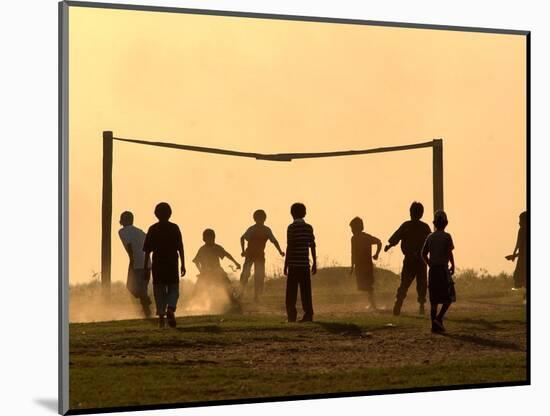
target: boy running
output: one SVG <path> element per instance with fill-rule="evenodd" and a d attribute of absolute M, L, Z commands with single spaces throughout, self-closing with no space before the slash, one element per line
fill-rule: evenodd
<path fill-rule="evenodd" d="M 200 247 L 193 261 L 196 265 L 199 271 L 198 279 L 195 288 L 195 294 L 205 291 L 209 291 L 213 287 L 220 287 L 225 291 L 233 309 L 239 310 L 240 307 L 233 293 L 230 281 L 227 274 L 221 266 L 220 259 L 227 258 L 232 261 L 237 269 L 241 268 L 240 264 L 222 246 L 215 243 L 215 232 L 211 229 L 206 229 L 203 233 L 203 240 L 205 244 Z"/>
<path fill-rule="evenodd" d="M 253 212 L 254 225 L 250 226 L 242 236 L 240 240 L 242 255 L 245 259 L 242 272 L 240 277 L 241 293 L 243 293 L 251 273 L 252 266 L 254 266 L 254 300 L 258 303 L 260 295 L 263 293 L 265 274 L 265 247 L 268 240 L 272 243 L 284 258 L 285 253 L 281 249 L 277 240 L 274 236 L 270 228 L 264 225 L 267 217 L 265 211 L 260 209 Z M 245 250 L 245 241 L 248 243 Z"/>
<path fill-rule="evenodd" d="M 423 205 L 419 202 L 414 201 L 410 207 L 410 214 L 411 220 L 404 222 L 389 239 L 389 241 L 383 250 L 386 252 L 392 247 L 401 242 L 401 249 L 404 257 L 401 275 L 401 283 L 397 290 L 393 313 L 396 316 L 400 314 L 403 302 L 407 294 L 408 289 L 415 278 L 416 280 L 417 299 L 419 304 L 419 314 L 424 315 L 424 305 L 426 300 L 427 282 L 426 265 L 422 259 L 421 252 L 424 243 L 427 237 L 431 232 L 429 225 L 421 221 L 424 211 Z"/>

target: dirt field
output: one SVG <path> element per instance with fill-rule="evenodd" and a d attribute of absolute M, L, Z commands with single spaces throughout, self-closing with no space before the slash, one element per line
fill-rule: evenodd
<path fill-rule="evenodd" d="M 402 316 L 391 316 L 391 305 L 398 278 L 390 272 L 379 271 L 377 282 L 380 303 L 385 309 L 375 312 L 365 310 L 364 297 L 354 289 L 353 281 L 342 268 L 320 271 L 314 282 L 315 323 L 286 324 L 283 304 L 284 280 L 269 281 L 263 302 L 259 306 L 245 300 L 243 315 L 180 316 L 177 329 L 158 329 L 152 321 L 134 320 L 70 324 L 70 399 L 72 409 L 252 398 L 450 385 L 526 381 L 526 340 L 525 307 L 520 293 L 512 292 L 510 280 L 502 276 L 480 279 L 467 273 L 456 279 L 458 300 L 448 313 L 446 335 L 431 334 L 428 316 L 418 316 L 415 289 L 411 288 Z M 185 290 L 181 309 L 185 309 Z"/>

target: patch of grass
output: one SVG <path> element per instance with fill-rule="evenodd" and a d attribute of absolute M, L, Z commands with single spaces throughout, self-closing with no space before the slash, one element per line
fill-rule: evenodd
<path fill-rule="evenodd" d="M 348 371 L 334 370 L 300 371 L 298 366 L 289 368 L 283 367 L 275 371 L 258 372 L 248 368 L 216 365 L 206 361 L 202 363 L 185 362 L 180 364 L 169 364 L 146 361 L 130 365 L 85 367 L 71 378 L 71 386 L 88 385 L 86 392 L 76 387 L 71 388 L 71 408 L 85 408 L 219 400 L 347 392 L 362 392 L 372 390 L 432 387 L 437 386 L 485 383 L 526 380 L 525 361 L 513 355 L 497 359 L 467 360 L 445 364 L 430 364 L 392 368 L 381 367 Z M 127 380 L 136 380 L 132 384 Z"/>
<path fill-rule="evenodd" d="M 376 313 L 364 312 L 365 295 L 356 291 L 354 282 L 344 269 L 320 270 L 313 281 L 315 322 L 307 324 L 287 324 L 284 309 L 284 279 L 268 280 L 264 299 L 260 306 L 245 302 L 251 291 L 245 294 L 244 315 L 179 316 L 177 329 L 158 329 L 155 322 L 140 319 L 86 323 L 71 323 L 70 328 L 70 400 L 72 409 L 266 397 L 427 387 L 451 385 L 520 381 L 526 380 L 526 313 L 519 294 L 510 291 L 511 282 L 508 276 L 482 277 L 470 272 L 456 278 L 458 302 L 451 307 L 446 320 L 447 335 L 431 334 L 429 318 L 416 314 L 415 289 L 411 288 L 401 316 L 393 317 L 390 308 Z M 378 270 L 377 289 L 379 302 L 391 305 L 399 277 L 390 272 Z"/>

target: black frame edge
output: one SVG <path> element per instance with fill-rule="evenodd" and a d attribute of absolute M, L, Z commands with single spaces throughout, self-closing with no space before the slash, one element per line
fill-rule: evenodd
<path fill-rule="evenodd" d="M 94 8 L 104 8 L 109 9 L 174 13 L 231 17 L 237 17 L 293 21 L 316 22 L 363 25 L 399 28 L 427 29 L 453 31 L 463 31 L 481 33 L 515 35 L 526 35 L 530 32 L 526 30 L 475 27 L 416 23 L 394 22 L 345 18 L 336 18 L 315 16 L 292 15 L 222 10 L 200 9 L 159 6 L 127 4 L 78 1 L 67 0 L 65 2 L 68 6 Z"/>

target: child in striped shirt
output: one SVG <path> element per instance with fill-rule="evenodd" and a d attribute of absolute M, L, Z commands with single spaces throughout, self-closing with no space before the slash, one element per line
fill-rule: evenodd
<path fill-rule="evenodd" d="M 284 267 L 284 273 L 287 277 L 286 292 L 286 306 L 288 322 L 295 322 L 297 317 L 296 303 L 298 288 L 299 287 L 304 314 L 300 322 L 313 322 L 313 314 L 311 284 L 311 274 L 315 274 L 317 269 L 316 260 L 316 250 L 315 239 L 312 226 L 304 221 L 306 213 L 306 208 L 304 204 L 300 203 L 296 203 L 291 206 L 291 214 L 294 220 L 288 227 L 287 232 L 287 246 Z M 310 270 L 309 253 L 311 249 L 312 263 Z"/>

